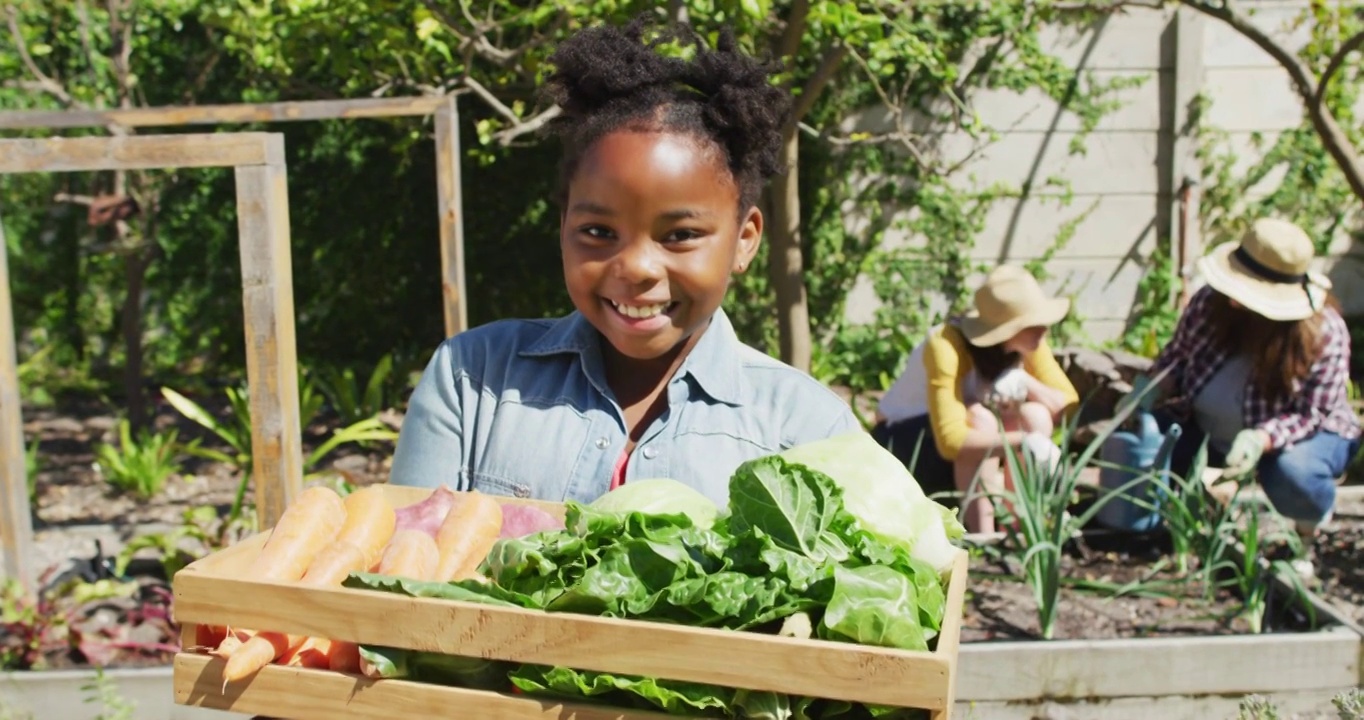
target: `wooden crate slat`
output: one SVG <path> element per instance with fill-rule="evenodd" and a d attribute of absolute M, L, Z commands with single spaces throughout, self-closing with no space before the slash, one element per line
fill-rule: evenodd
<path fill-rule="evenodd" d="M 488 720 L 679 720 L 675 715 L 569 703 L 400 680 L 373 680 L 339 673 L 273 665 L 265 667 L 248 682 L 233 683 L 224 694 L 221 674 L 225 661 L 207 656 L 181 653 L 175 657 L 173 679 L 176 704 L 295 720 L 426 718 L 462 717 Z"/>

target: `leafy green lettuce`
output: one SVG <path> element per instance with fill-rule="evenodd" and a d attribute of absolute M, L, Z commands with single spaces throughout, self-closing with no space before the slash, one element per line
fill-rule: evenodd
<path fill-rule="evenodd" d="M 696 512 L 641 512 L 630 502 L 567 503 L 565 529 L 497 542 L 480 569 L 489 582 L 422 583 L 366 574 L 352 575 L 346 585 L 423 597 L 440 597 L 538 609 L 740 630 L 778 632 L 784 620 L 800 613 L 810 618 L 809 631 L 817 638 L 913 650 L 929 650 L 942 624 L 945 600 L 939 569 L 915 555 L 916 544 L 848 510 L 844 487 L 818 468 L 772 454 L 743 464 L 731 479 L 728 512 L 695 520 Z M 799 718 L 912 717 L 909 711 L 737 690 L 700 684 L 514 663 L 502 679 L 529 694 L 574 698 L 681 713 L 750 718 Z M 389 649 L 368 648 L 371 665 L 396 677 L 415 677 L 414 667 L 444 683 L 470 679 L 484 686 L 500 665 L 454 663 L 450 665 Z"/>

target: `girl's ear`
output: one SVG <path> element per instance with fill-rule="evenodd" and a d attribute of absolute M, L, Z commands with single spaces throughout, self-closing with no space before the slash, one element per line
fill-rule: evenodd
<path fill-rule="evenodd" d="M 761 241 L 764 221 L 762 213 L 757 206 L 752 206 L 740 224 L 733 272 L 741 273 L 746 271 L 757 252 Z"/>

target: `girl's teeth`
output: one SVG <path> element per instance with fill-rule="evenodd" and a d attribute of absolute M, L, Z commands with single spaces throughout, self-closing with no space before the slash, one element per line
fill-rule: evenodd
<path fill-rule="evenodd" d="M 614 307 L 622 314 L 628 317 L 639 319 L 646 319 L 657 315 L 665 311 L 669 307 L 667 303 L 658 304 L 646 306 L 631 306 L 617 303 L 613 303 Z"/>

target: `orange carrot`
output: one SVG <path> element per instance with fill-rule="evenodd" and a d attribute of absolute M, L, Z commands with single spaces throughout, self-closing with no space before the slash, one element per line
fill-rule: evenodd
<path fill-rule="evenodd" d="M 440 561 L 435 580 L 456 580 L 472 577 L 500 535 L 503 517 L 500 504 L 490 496 L 471 491 L 446 517 L 437 536 L 437 545 L 440 551 Z"/>
<path fill-rule="evenodd" d="M 346 497 L 344 504 L 346 519 L 338 535 L 339 540 L 352 543 L 364 553 L 365 561 L 362 569 L 367 570 L 377 563 L 396 529 L 397 513 L 380 486 L 374 485 L 357 490 Z"/>
<path fill-rule="evenodd" d="M 259 670 L 287 652 L 292 642 L 292 637 L 280 633 L 268 632 L 258 632 L 230 654 L 223 672 L 224 683 L 223 687 L 224 693 L 228 683 L 244 678 Z"/>
<path fill-rule="evenodd" d="M 316 556 L 301 580 L 301 584 L 312 586 L 339 586 L 351 573 L 367 569 L 365 552 L 348 541 L 340 540 L 326 547 Z"/>
<path fill-rule="evenodd" d="M 419 530 L 401 530 L 395 533 L 381 559 L 378 574 L 422 580 L 434 579 L 440 560 L 440 554 L 435 540 L 428 534 Z"/>
<path fill-rule="evenodd" d="M 350 674 L 361 674 L 359 648 L 357 644 L 341 641 L 333 641 L 331 647 L 328 668 L 333 671 Z"/>
<path fill-rule="evenodd" d="M 300 667 L 312 669 L 328 669 L 330 655 L 332 648 L 332 641 L 322 638 L 308 638 L 295 649 L 282 656 L 277 662 L 282 665 Z"/>
<path fill-rule="evenodd" d="M 337 492 L 323 486 L 314 486 L 304 490 L 285 511 L 271 532 L 255 561 L 247 571 L 247 576 L 253 579 L 292 582 L 300 580 L 317 556 L 335 540 L 346 519 L 346 508 Z M 240 645 L 220 643 L 216 654 L 229 658 L 224 673 L 224 684 L 248 676 L 281 656 L 292 647 L 301 643 L 303 638 L 275 632 L 251 633 Z"/>
<path fill-rule="evenodd" d="M 194 645 L 201 647 L 214 648 L 218 647 L 228 634 L 226 626 L 208 625 L 201 624 L 196 626 Z"/>
<path fill-rule="evenodd" d="M 301 578 L 314 558 L 322 549 L 335 540 L 339 531 L 345 522 L 346 512 L 343 502 L 336 492 L 323 486 L 314 486 L 305 490 L 284 512 L 248 572 L 248 576 L 254 580 L 297 581 Z"/>

